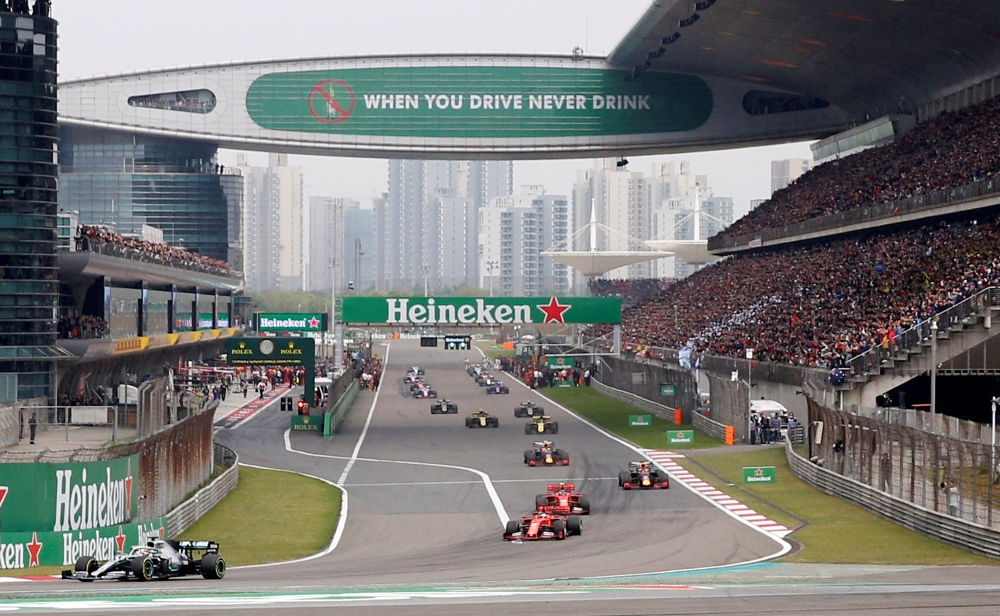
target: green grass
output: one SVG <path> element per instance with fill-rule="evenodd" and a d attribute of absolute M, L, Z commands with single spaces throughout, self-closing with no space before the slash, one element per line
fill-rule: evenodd
<path fill-rule="evenodd" d="M 327 483 L 292 473 L 241 467 L 239 485 L 207 514 L 181 535 L 180 539 L 216 540 L 228 564 L 232 566 L 284 561 L 317 553 L 328 545 L 336 527 L 341 505 L 341 491 Z"/>
<path fill-rule="evenodd" d="M 862 564 L 957 565 L 1000 565 L 998 561 L 937 541 L 893 523 L 813 487 L 794 476 L 788 464 L 783 449 L 762 449 L 749 453 L 725 454 L 724 451 L 697 454 L 696 461 L 733 484 L 805 520 L 807 525 L 791 536 L 804 547 L 801 551 L 786 558 L 790 562 Z M 719 485 L 717 480 L 689 460 L 677 459 L 682 466 L 761 513 L 790 528 L 797 526 L 799 522 L 737 489 L 733 486 Z M 742 485 L 742 466 L 776 466 L 777 480 L 775 484 L 758 484 Z"/>
<path fill-rule="evenodd" d="M 537 390 L 542 394 L 578 413 L 589 420 L 643 448 L 679 450 L 716 447 L 724 444 L 690 425 L 676 425 L 672 422 L 652 415 L 652 426 L 634 427 L 629 425 L 629 415 L 650 414 L 626 403 L 600 394 L 591 387 L 558 388 L 552 387 Z M 694 430 L 694 443 L 690 445 L 667 445 L 667 430 Z"/>

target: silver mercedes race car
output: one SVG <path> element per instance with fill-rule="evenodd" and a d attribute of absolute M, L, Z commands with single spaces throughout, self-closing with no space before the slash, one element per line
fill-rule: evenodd
<path fill-rule="evenodd" d="M 149 581 L 191 575 L 200 575 L 206 579 L 222 579 L 226 572 L 226 562 L 218 552 L 219 544 L 211 541 L 170 541 L 153 538 L 144 545 L 132 547 L 128 553 L 122 552 L 109 560 L 98 560 L 91 556 L 83 556 L 77 559 L 74 569 L 62 571 L 62 578 L 90 582 L 100 579 L 107 579 Z"/>

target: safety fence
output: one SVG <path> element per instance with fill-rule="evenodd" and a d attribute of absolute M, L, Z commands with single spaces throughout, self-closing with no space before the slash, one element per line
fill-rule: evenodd
<path fill-rule="evenodd" d="M 190 498 L 167 514 L 168 528 L 171 537 L 177 537 L 209 511 L 237 486 L 239 479 L 238 456 L 234 451 L 217 443 L 214 446 L 214 466 L 226 468 L 210 484 L 199 490 Z"/>
<path fill-rule="evenodd" d="M 593 378 L 605 386 L 634 395 L 637 400 L 642 400 L 671 409 L 670 419 L 673 419 L 673 407 L 682 409 L 685 421 L 690 421 L 690 414 L 696 407 L 698 396 L 697 384 L 691 371 L 609 357 L 601 357 L 598 364 L 599 368 Z"/>
<path fill-rule="evenodd" d="M 213 401 L 205 410 L 144 439 L 106 448 L 100 455 L 116 457 L 138 454 L 140 458 L 138 489 L 139 498 L 138 519 L 153 519 L 163 516 L 209 479 L 212 473 L 213 461 L 213 420 L 218 401 Z"/>
<path fill-rule="evenodd" d="M 890 407 L 863 407 L 856 405 L 851 405 L 850 412 L 855 415 L 925 432 L 931 432 L 956 439 L 982 443 L 992 443 L 991 425 L 917 409 Z"/>
<path fill-rule="evenodd" d="M 728 426 L 712 419 L 700 412 L 694 412 L 692 415 L 692 423 L 694 427 L 714 438 L 721 441 L 725 441 Z"/>
<path fill-rule="evenodd" d="M 910 529 L 962 548 L 995 558 L 1000 558 L 1000 532 L 986 525 L 942 513 L 881 490 L 813 463 L 796 453 L 789 442 L 786 446 L 786 456 L 793 473 L 802 480 L 825 492 L 842 498 L 860 507 Z"/>
<path fill-rule="evenodd" d="M 620 390 L 602 383 L 596 380 L 592 380 L 592 385 L 597 392 L 607 396 L 621 401 L 648 412 L 661 418 L 672 422 L 674 419 L 675 408 L 671 407 L 655 402 L 651 401 L 629 392 Z"/>
<path fill-rule="evenodd" d="M 809 398 L 809 431 L 807 437 L 810 460 L 829 471 L 906 502 L 937 513 L 992 528 L 1000 528 L 1000 521 L 995 511 L 1000 503 L 1000 493 L 997 489 L 999 451 L 988 444 L 961 439 L 828 408 Z"/>
<path fill-rule="evenodd" d="M 346 377 L 348 382 L 345 390 L 335 399 L 331 391 L 330 399 L 333 405 L 329 407 L 327 414 L 329 429 L 324 428 L 324 435 L 336 434 L 346 417 L 359 390 L 359 387 L 356 379 L 350 378 L 350 373 L 346 373 L 338 379 L 338 383 Z"/>

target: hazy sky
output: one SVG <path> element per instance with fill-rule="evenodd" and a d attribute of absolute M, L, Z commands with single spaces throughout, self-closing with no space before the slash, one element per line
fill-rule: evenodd
<path fill-rule="evenodd" d="M 232 61 L 368 54 L 448 52 L 568 53 L 576 46 L 585 47 L 588 53 L 606 55 L 645 11 L 652 0 L 508 0 L 500 3 L 469 0 L 368 0 L 356 3 L 343 0 L 293 0 L 289 3 L 259 0 L 202 0 L 196 3 L 161 0 L 54 0 L 53 14 L 60 23 L 60 76 L 63 80 L 148 69 Z M 734 197 L 737 215 L 745 213 L 750 199 L 769 197 L 770 160 L 810 157 L 807 143 L 675 156 L 630 157 L 629 170 L 648 173 L 654 160 L 691 159 L 694 173 L 707 175 L 716 195 Z M 387 167 L 385 160 L 292 156 L 290 162 L 305 168 L 305 194 L 356 198 L 367 204 L 373 196 L 386 191 Z M 542 183 L 550 194 L 569 194 L 578 169 L 593 166 L 592 159 L 515 162 L 515 185 Z M 266 164 L 265 154 L 252 154 L 251 164 Z M 233 153 L 221 152 L 222 163 L 232 165 Z"/>

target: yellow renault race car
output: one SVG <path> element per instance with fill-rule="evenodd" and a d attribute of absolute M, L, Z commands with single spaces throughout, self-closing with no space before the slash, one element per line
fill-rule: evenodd
<path fill-rule="evenodd" d="M 498 418 L 492 416 L 486 411 L 480 410 L 472 413 L 472 416 L 466 418 L 465 422 L 467 428 L 498 428 L 499 423 Z"/>
<path fill-rule="evenodd" d="M 558 422 L 551 421 L 551 417 L 546 415 L 542 415 L 534 418 L 532 421 L 525 424 L 525 434 L 558 434 Z"/>

